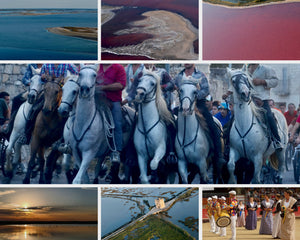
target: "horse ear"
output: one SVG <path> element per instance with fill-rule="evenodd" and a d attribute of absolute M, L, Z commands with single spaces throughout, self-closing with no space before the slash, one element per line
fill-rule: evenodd
<path fill-rule="evenodd" d="M 138 79 L 142 77 L 144 73 L 142 72 L 144 71 L 140 71 L 138 74 Z"/>
<path fill-rule="evenodd" d="M 80 69 L 82 69 L 85 65 L 81 63 L 80 65 Z"/>

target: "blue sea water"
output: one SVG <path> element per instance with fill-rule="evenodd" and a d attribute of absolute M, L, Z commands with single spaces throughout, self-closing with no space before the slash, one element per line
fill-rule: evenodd
<path fill-rule="evenodd" d="M 31 15 L 5 14 L 0 14 L 0 59 L 3 60 L 97 60 L 97 41 L 93 41 L 89 40 L 66 36 L 59 35 L 48 32 L 46 28 L 67 26 L 82 27 L 97 27 L 97 12 L 83 10 L 76 13 L 69 13 L 49 15 L 41 15 L 35 16 Z"/>

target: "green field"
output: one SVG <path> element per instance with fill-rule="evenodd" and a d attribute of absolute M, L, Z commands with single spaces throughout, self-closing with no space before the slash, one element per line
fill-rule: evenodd
<path fill-rule="evenodd" d="M 128 239 L 126 240 L 137 239 L 141 240 L 158 239 L 165 240 L 169 239 L 184 240 L 190 240 L 195 239 L 186 232 L 175 225 L 158 217 L 158 216 L 153 215 L 148 217 L 142 221 L 137 223 L 133 226 L 128 227 L 128 228 L 117 236 L 110 238 L 116 240 L 121 240 Z"/>

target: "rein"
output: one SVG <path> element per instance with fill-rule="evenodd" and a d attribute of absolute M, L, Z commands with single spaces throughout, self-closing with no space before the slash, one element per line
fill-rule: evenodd
<path fill-rule="evenodd" d="M 140 133 L 145 137 L 145 144 L 147 152 L 148 158 L 150 158 L 149 149 L 147 143 L 148 138 L 149 140 L 148 135 L 160 121 L 161 120 L 159 116 L 158 120 L 155 123 L 155 124 L 151 126 L 147 131 L 146 129 L 145 122 L 143 114 L 143 108 L 141 103 L 140 107 L 141 111 L 141 115 L 142 123 L 143 130 L 141 130 L 138 126 L 137 128 Z"/>

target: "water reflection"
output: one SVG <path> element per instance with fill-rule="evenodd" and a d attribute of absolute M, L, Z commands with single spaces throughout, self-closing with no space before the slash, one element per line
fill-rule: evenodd
<path fill-rule="evenodd" d="M 81 239 L 90 240 L 97 240 L 97 225 L 80 225 L 48 224 L 43 225 L 4 225 L 0 226 L 0 239 L 3 240 L 51 240 L 83 240 Z"/>

